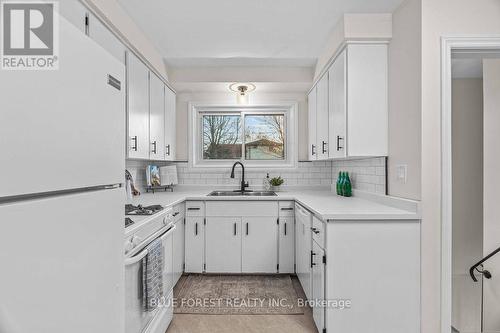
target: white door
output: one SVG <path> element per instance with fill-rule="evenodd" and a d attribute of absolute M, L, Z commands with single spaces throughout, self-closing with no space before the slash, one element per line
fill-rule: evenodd
<path fill-rule="evenodd" d="M 275 217 L 242 217 L 242 273 L 276 273 L 278 261 L 277 255 L 278 249 L 278 237 L 277 233 L 278 227 Z"/>
<path fill-rule="evenodd" d="M 328 80 L 328 73 L 326 73 L 320 80 L 317 84 L 317 127 L 316 131 L 317 135 L 317 159 L 320 160 L 328 159 L 329 144 L 328 121 L 329 123 L 328 115 L 329 117 L 328 105 L 329 101 Z"/>
<path fill-rule="evenodd" d="M 318 155 L 317 154 L 318 151 L 317 140 L 317 89 L 315 86 L 311 91 L 308 96 L 308 119 L 309 143 L 308 152 L 309 160 L 316 160 Z"/>
<path fill-rule="evenodd" d="M 186 217 L 185 234 L 185 272 L 192 273 L 203 273 L 204 255 L 204 230 L 203 226 L 204 218 L 202 217 Z"/>
<path fill-rule="evenodd" d="M 241 218 L 225 217 L 208 217 L 206 227 L 206 272 L 211 273 L 241 273 Z"/>
<path fill-rule="evenodd" d="M 130 52 L 127 52 L 127 57 L 128 111 L 128 147 L 127 149 L 129 158 L 149 159 L 150 144 L 149 129 L 149 70 L 137 57 Z"/>
<path fill-rule="evenodd" d="M 483 198 L 484 202 L 483 227 L 483 255 L 485 256 L 492 252 L 500 246 L 500 216 L 498 206 L 500 198 L 499 194 L 500 178 L 499 172 L 500 168 L 500 157 L 499 153 L 500 131 L 500 60 L 496 59 L 484 59 L 483 64 L 484 134 L 484 179 Z M 492 274 L 492 279 L 483 279 L 483 332 L 500 332 L 500 254 L 497 254 L 484 263 L 484 268 Z"/>
<path fill-rule="evenodd" d="M 184 259 L 185 243 L 184 245 L 185 239 L 185 229 L 184 218 L 178 220 L 175 224 L 176 228 L 174 232 L 174 248 L 173 252 L 174 256 L 174 286 L 181 276 L 183 272 Z"/>
<path fill-rule="evenodd" d="M 341 158 L 346 156 L 346 146 L 347 142 L 346 131 L 346 121 L 347 117 L 346 110 L 346 85 L 347 81 L 346 64 L 346 50 L 344 50 L 336 59 L 329 71 L 329 140 L 330 144 L 329 155 L 330 158 Z"/>
<path fill-rule="evenodd" d="M 71 24 L 61 17 L 60 22 L 60 62 L 58 70 L 50 71 L 41 70 L 29 71 L 2 71 L 0 75 L 0 89 L 2 96 L 0 100 L 0 163 L 2 171 L 0 175 L 0 197 L 89 187 L 123 182 L 123 171 L 125 167 L 124 150 L 125 124 L 124 105 L 125 69 L 123 65 Z M 108 84 L 109 75 L 121 82 L 118 89 Z"/>
<path fill-rule="evenodd" d="M 295 268 L 294 266 L 295 262 L 295 225 L 293 217 L 279 217 L 279 273 L 295 273 Z"/>
<path fill-rule="evenodd" d="M 176 96 L 174 92 L 167 87 L 165 87 L 165 160 L 175 160 L 176 156 L 176 127 Z"/>
<path fill-rule="evenodd" d="M 158 77 L 151 72 L 149 76 L 150 100 L 149 124 L 150 146 L 150 160 L 165 160 L 165 142 L 164 144 L 165 136 L 165 90 L 163 82 Z"/>
<path fill-rule="evenodd" d="M 325 282 L 324 278 L 325 274 L 325 265 L 323 262 L 324 252 L 322 248 L 313 240 L 312 245 L 312 299 L 316 301 L 320 301 L 324 300 L 325 296 L 324 294 Z M 325 328 L 324 322 L 325 308 L 320 306 L 314 306 L 313 309 L 313 316 L 318 332 L 322 332 L 323 328 Z"/>
<path fill-rule="evenodd" d="M 0 260 L 2 267 L 0 290 L 0 332 L 18 333 L 29 332 L 41 332 L 64 333 L 69 331 L 77 333 L 100 332 L 124 332 L 124 311 L 123 222 L 123 204 L 126 196 L 122 187 L 117 189 L 96 191 L 0 205 L 1 226 L 0 239 Z M 96 212 L 89 215 L 85 212 Z"/>

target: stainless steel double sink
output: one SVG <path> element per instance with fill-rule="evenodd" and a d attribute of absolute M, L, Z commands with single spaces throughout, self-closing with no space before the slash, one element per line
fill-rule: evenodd
<path fill-rule="evenodd" d="M 277 196 L 276 192 L 270 191 L 244 191 L 246 192 L 238 191 L 214 191 L 210 193 L 206 196 Z"/>

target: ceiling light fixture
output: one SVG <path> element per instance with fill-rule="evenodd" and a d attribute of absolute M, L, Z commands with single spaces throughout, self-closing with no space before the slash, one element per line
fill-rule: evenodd
<path fill-rule="evenodd" d="M 234 83 L 229 86 L 230 90 L 237 93 L 236 97 L 237 103 L 237 104 L 241 105 L 245 105 L 249 103 L 249 101 L 248 94 L 256 89 L 256 87 L 254 84 L 246 83 Z"/>

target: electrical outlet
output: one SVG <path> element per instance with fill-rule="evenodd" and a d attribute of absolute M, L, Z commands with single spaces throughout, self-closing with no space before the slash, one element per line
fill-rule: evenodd
<path fill-rule="evenodd" d="M 405 184 L 407 183 L 407 165 L 396 165 L 396 178 L 398 182 Z"/>

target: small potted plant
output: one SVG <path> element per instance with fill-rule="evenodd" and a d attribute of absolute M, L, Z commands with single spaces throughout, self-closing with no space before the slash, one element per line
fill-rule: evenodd
<path fill-rule="evenodd" d="M 276 177 L 271 178 L 269 182 L 271 186 L 271 190 L 277 192 L 279 191 L 281 186 L 284 182 L 284 179 L 280 176 Z"/>

